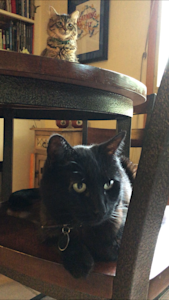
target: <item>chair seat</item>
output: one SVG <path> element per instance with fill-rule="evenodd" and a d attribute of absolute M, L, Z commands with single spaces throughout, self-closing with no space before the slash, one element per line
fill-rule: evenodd
<path fill-rule="evenodd" d="M 8 249 L 12 249 L 21 253 L 24 253 L 32 257 L 38 258 L 39 264 L 47 264 L 47 268 L 49 268 L 49 273 L 56 268 L 56 273 L 58 272 L 64 286 L 64 275 L 68 276 L 68 274 L 62 266 L 61 261 L 56 252 L 56 248 L 51 245 L 41 244 L 37 237 L 37 230 L 36 225 L 24 220 L 9 216 L 6 216 L 3 212 L 0 215 L 0 245 Z M 66 288 L 74 289 L 76 288 L 82 291 L 87 287 L 91 294 L 107 298 L 111 298 L 111 293 L 113 285 L 113 279 L 116 273 L 116 263 L 110 262 L 112 263 L 97 263 L 92 273 L 86 280 L 80 279 L 80 281 L 75 279 L 69 274 L 69 284 Z M 151 288 L 151 280 L 150 283 L 150 288 L 151 292 L 148 299 L 153 299 L 154 295 L 152 288 L 156 287 L 157 284 L 163 287 L 165 286 L 165 282 L 161 281 L 160 273 L 169 267 L 169 260 L 167 256 L 169 252 L 169 242 L 168 238 L 169 226 L 169 206 L 167 206 L 165 212 L 161 228 L 159 234 L 152 266 L 150 276 L 153 284 Z M 34 276 L 38 278 L 42 272 L 39 269 Z M 6 253 L 6 257 L 7 263 L 10 258 L 10 253 Z M 94 282 L 98 286 L 94 289 Z M 29 269 L 27 274 L 29 277 Z M 6 273 L 10 278 L 10 274 Z M 7 264 L 4 261 L 4 266 Z M 48 296 L 55 296 L 52 294 Z M 76 286 L 77 281 L 77 288 Z"/>

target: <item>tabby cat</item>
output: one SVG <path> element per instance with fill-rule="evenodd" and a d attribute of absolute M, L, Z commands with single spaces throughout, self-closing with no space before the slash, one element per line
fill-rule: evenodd
<path fill-rule="evenodd" d="M 106 142 L 101 144 L 88 146 L 79 146 L 71 147 L 68 143 L 62 136 L 57 134 L 52 136 L 49 140 L 47 151 L 47 158 L 44 167 L 40 188 L 41 201 L 40 206 L 40 226 L 41 236 L 44 241 L 49 241 L 54 243 L 62 258 L 64 267 L 76 278 L 85 277 L 90 273 L 96 261 L 113 261 L 117 260 L 118 253 L 129 202 L 132 190 L 132 185 L 135 175 L 136 168 L 130 161 L 120 155 L 124 142 L 125 136 L 125 132 L 121 132 L 113 138 Z M 35 191 L 23 190 L 12 194 L 10 200 L 10 207 L 14 212 L 16 204 L 21 206 L 21 199 L 17 201 L 17 193 L 19 197 L 23 194 L 30 194 L 32 199 Z M 26 205 L 32 204 L 32 200 L 28 200 L 23 206 L 25 211 Z M 39 197 L 38 191 L 34 198 Z"/>
<path fill-rule="evenodd" d="M 47 27 L 48 38 L 47 41 L 47 46 L 40 55 L 63 60 L 64 60 L 72 62 L 78 62 L 78 60 L 76 56 L 77 44 L 77 20 L 79 15 L 79 11 L 76 11 L 71 14 L 58 14 L 54 8 L 50 6 L 50 16 L 49 21 Z"/>

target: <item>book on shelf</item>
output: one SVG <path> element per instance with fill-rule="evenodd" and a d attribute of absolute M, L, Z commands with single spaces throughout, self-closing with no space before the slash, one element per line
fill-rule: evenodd
<path fill-rule="evenodd" d="M 32 19 L 34 19 L 34 0 L 29 0 L 29 17 Z"/>
<path fill-rule="evenodd" d="M 12 28 L 12 49 L 13 51 L 17 51 L 17 28 L 15 24 L 14 24 Z"/>
<path fill-rule="evenodd" d="M 24 16 L 24 0 L 21 0 L 21 15 Z"/>
<path fill-rule="evenodd" d="M 9 49 L 12 50 L 12 36 L 13 32 L 12 31 L 13 26 L 13 22 L 11 19 L 9 29 Z"/>
<path fill-rule="evenodd" d="M 10 46 L 9 35 L 9 29 L 8 27 L 5 31 L 6 43 L 5 41 L 6 47 L 5 49 L 7 50 L 10 50 Z"/>
<path fill-rule="evenodd" d="M 0 9 L 5 10 L 6 8 L 6 0 L 0 0 Z"/>
<path fill-rule="evenodd" d="M 16 30 L 17 40 L 17 52 L 21 51 L 20 50 L 20 24 L 18 21 L 16 24 L 17 32 Z"/>
<path fill-rule="evenodd" d="M 27 18 L 31 17 L 29 15 L 29 9 L 30 1 L 28 0 L 26 0 L 27 14 Z"/>
<path fill-rule="evenodd" d="M 3 36 L 2 29 L 0 29 L 0 50 L 4 49 L 3 48 Z"/>
<path fill-rule="evenodd" d="M 27 18 L 34 19 L 34 0 L 0 0 L 0 9 L 6 10 L 6 11 L 20 15 Z"/>
<path fill-rule="evenodd" d="M 6 36 L 5 29 L 2 30 L 3 42 L 3 48 L 5 51 L 6 47 Z"/>
<path fill-rule="evenodd" d="M 6 0 L 6 10 L 9 12 L 11 12 L 11 0 Z"/>
<path fill-rule="evenodd" d="M 11 12 L 16 14 L 16 0 L 11 0 Z"/>
<path fill-rule="evenodd" d="M 14 51 L 21 52 L 24 50 L 27 54 L 27 52 L 31 54 L 32 54 L 33 48 L 32 43 L 33 45 L 33 25 L 31 24 L 20 21 L 15 21 L 11 20 L 8 24 L 6 24 L 4 28 L 0 28 L 0 49 L 4 49 Z"/>
<path fill-rule="evenodd" d="M 21 0 L 16 0 L 16 14 L 21 15 L 22 14 L 21 9 Z"/>

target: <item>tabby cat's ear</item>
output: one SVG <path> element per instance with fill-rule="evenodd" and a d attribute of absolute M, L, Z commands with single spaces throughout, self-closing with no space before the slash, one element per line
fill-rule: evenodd
<path fill-rule="evenodd" d="M 76 24 L 77 22 L 77 20 L 79 16 L 79 11 L 75 11 L 71 14 L 71 18 L 75 20 Z"/>
<path fill-rule="evenodd" d="M 48 157 L 52 162 L 60 160 L 64 160 L 71 155 L 74 151 L 73 149 L 67 141 L 62 136 L 58 134 L 55 134 L 50 137 L 48 145 L 47 152 Z"/>
<path fill-rule="evenodd" d="M 49 14 L 50 18 L 55 15 L 59 15 L 55 9 L 53 8 L 55 7 L 49 6 Z"/>
<path fill-rule="evenodd" d="M 123 131 L 121 132 L 111 139 L 105 143 L 101 145 L 101 146 L 105 147 L 107 154 L 111 156 L 112 155 L 120 153 L 120 151 L 121 151 L 123 147 L 126 134 L 126 133 L 127 132 Z"/>

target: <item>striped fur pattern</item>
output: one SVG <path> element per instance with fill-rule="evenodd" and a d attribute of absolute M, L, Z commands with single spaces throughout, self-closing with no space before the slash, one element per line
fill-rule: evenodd
<path fill-rule="evenodd" d="M 77 55 L 76 57 L 77 43 L 77 20 L 79 15 L 79 11 L 76 11 L 71 14 L 58 14 L 54 8 L 50 6 L 50 16 L 49 21 L 47 27 L 48 38 L 47 39 L 47 44 L 46 48 L 42 51 L 41 55 L 44 56 L 72 62 L 78 62 Z"/>

